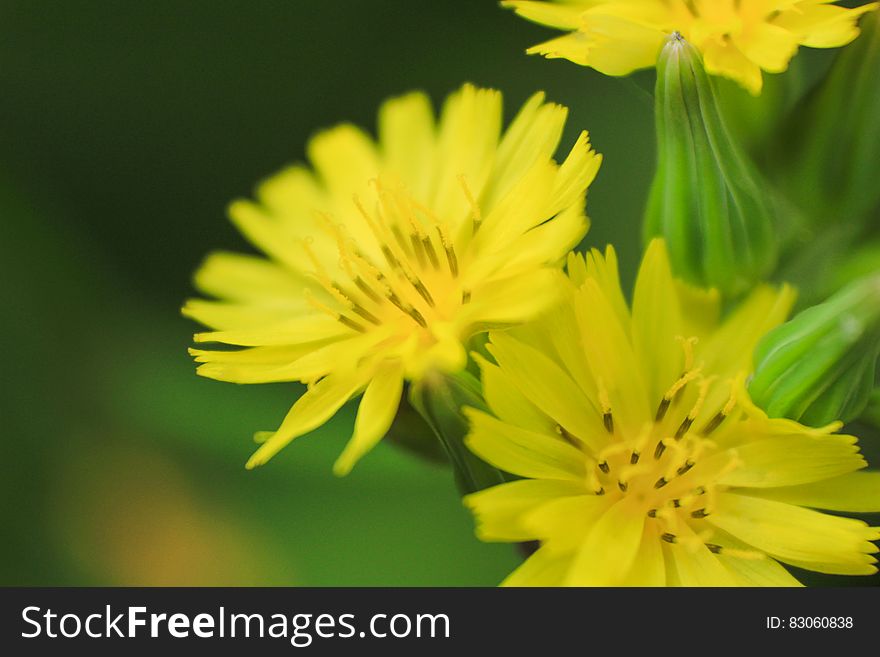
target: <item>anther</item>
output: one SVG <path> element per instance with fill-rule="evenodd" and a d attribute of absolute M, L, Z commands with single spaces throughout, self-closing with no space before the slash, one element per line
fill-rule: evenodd
<path fill-rule="evenodd" d="M 637 464 L 640 458 L 640 453 L 637 451 L 633 451 L 630 458 L 630 464 L 633 465 Z"/>
<path fill-rule="evenodd" d="M 453 277 L 457 277 L 459 272 L 458 271 L 458 263 L 456 255 L 453 247 L 450 243 L 444 246 L 444 247 L 450 272 Z"/>
<path fill-rule="evenodd" d="M 654 452 L 654 458 L 658 460 L 662 457 L 666 449 L 666 446 L 662 439 L 658 442 Z"/>
<path fill-rule="evenodd" d="M 707 517 L 710 513 L 704 508 L 702 508 L 691 512 L 690 516 L 696 519 L 701 519 Z"/>
<path fill-rule="evenodd" d="M 695 462 L 689 459 L 675 472 L 679 475 L 683 475 L 689 471 L 695 464 Z"/>
<path fill-rule="evenodd" d="M 662 534 L 660 538 L 664 541 L 671 544 L 675 544 L 677 542 L 677 538 L 675 534 L 669 533 L 668 532 Z"/>
<path fill-rule="evenodd" d="M 359 332 L 365 332 L 365 330 L 362 326 L 350 319 L 344 315 L 338 315 L 337 320 L 342 324 L 350 328 Z"/>
<path fill-rule="evenodd" d="M 372 301 L 377 302 L 381 301 L 381 297 L 364 281 L 362 277 L 358 276 L 354 279 L 355 284 L 365 295 L 369 297 Z"/>
<path fill-rule="evenodd" d="M 413 277 L 410 282 L 416 290 L 429 306 L 434 307 L 435 303 L 430 293 L 420 279 Z"/>
<path fill-rule="evenodd" d="M 469 290 L 464 290 L 462 293 L 462 304 L 466 304 L 470 302 L 471 298 L 471 291 Z"/>
<path fill-rule="evenodd" d="M 570 444 L 577 447 L 578 444 L 574 436 L 561 425 L 557 425 L 556 428 L 557 433 Z"/>
<path fill-rule="evenodd" d="M 705 426 L 701 431 L 702 435 L 706 436 L 710 434 L 720 426 L 727 417 L 723 411 L 719 411 Z"/>
<path fill-rule="evenodd" d="M 628 488 L 628 483 L 622 481 L 618 481 L 618 486 L 622 493 L 623 492 L 627 492 Z"/>
<path fill-rule="evenodd" d="M 382 322 L 371 313 L 358 304 L 354 303 L 352 307 L 352 310 L 363 318 L 372 323 L 378 325 Z"/>
<path fill-rule="evenodd" d="M 647 516 L 651 518 L 656 518 L 657 516 L 657 509 L 651 509 L 647 512 Z"/>
<path fill-rule="evenodd" d="M 599 462 L 598 467 L 603 473 L 608 474 L 610 471 L 610 467 L 606 460 L 602 462 L 600 464 Z"/>
<path fill-rule="evenodd" d="M 676 440 L 680 440 L 688 431 L 693 423 L 694 418 L 688 416 L 681 424 L 677 430 L 674 436 Z"/>
<path fill-rule="evenodd" d="M 665 486 L 669 483 L 665 476 L 661 476 L 654 485 L 654 488 L 657 489 L 663 488 Z"/>
<path fill-rule="evenodd" d="M 679 508 L 683 505 L 682 504 L 680 499 L 674 499 L 673 498 L 672 503 L 673 508 Z"/>
<path fill-rule="evenodd" d="M 698 486 L 693 492 L 697 495 L 702 495 L 706 494 L 707 490 L 704 486 Z"/>
<path fill-rule="evenodd" d="M 604 495 L 605 494 L 605 490 L 604 487 L 600 487 L 595 491 L 595 495 L 600 496 Z"/>
<path fill-rule="evenodd" d="M 434 269 L 439 269 L 439 262 L 431 240 L 429 236 L 425 235 L 422 239 L 422 243 L 425 251 L 431 264 Z"/>
<path fill-rule="evenodd" d="M 658 407 L 655 417 L 655 422 L 659 423 L 663 420 L 669 407 L 671 403 L 671 399 L 664 397 L 661 401 Z"/>
<path fill-rule="evenodd" d="M 710 551 L 711 552 L 715 554 L 719 554 L 723 551 L 723 547 L 719 545 L 715 544 L 707 543 L 705 545 Z"/>
<path fill-rule="evenodd" d="M 609 433 L 614 433 L 614 424 L 612 415 L 610 411 L 603 412 L 603 421 L 605 429 Z"/>

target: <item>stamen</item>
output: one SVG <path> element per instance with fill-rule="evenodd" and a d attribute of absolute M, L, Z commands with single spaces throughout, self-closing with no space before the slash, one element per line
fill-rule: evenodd
<path fill-rule="evenodd" d="M 668 484 L 669 482 L 665 476 L 661 476 L 654 485 L 654 489 L 658 489 L 662 488 Z"/>
<path fill-rule="evenodd" d="M 706 543 L 705 545 L 710 551 L 711 552 L 715 554 L 719 554 L 723 552 L 723 547 L 719 545 L 710 543 Z"/>
<path fill-rule="evenodd" d="M 689 471 L 696 463 L 689 458 L 676 472 L 679 476 L 683 475 Z"/>
<path fill-rule="evenodd" d="M 675 499 L 671 500 L 673 508 L 679 508 L 683 505 L 680 499 Z"/>
<path fill-rule="evenodd" d="M 556 429 L 557 433 L 570 444 L 576 447 L 580 447 L 578 443 L 574 436 L 561 425 L 557 424 Z"/>
<path fill-rule="evenodd" d="M 618 481 L 618 485 L 619 489 L 623 492 L 627 492 L 628 488 L 628 483 L 623 481 Z"/>
<path fill-rule="evenodd" d="M 695 335 L 685 339 L 683 336 L 676 336 L 676 340 L 681 344 L 684 354 L 684 364 L 683 371 L 687 372 L 693 368 L 694 356 L 694 347 L 699 341 Z"/>
<path fill-rule="evenodd" d="M 406 275 L 407 279 L 429 306 L 435 307 L 435 303 L 433 298 L 430 293 L 420 279 Z"/>
<path fill-rule="evenodd" d="M 462 293 L 462 304 L 466 304 L 470 302 L 471 298 L 471 291 L 469 290 L 464 290 Z"/>
<path fill-rule="evenodd" d="M 350 328 L 359 332 L 365 332 L 364 328 L 344 315 L 337 315 L 337 320 L 342 324 Z"/>
<path fill-rule="evenodd" d="M 679 440 L 685 435 L 692 425 L 694 420 L 690 417 L 686 417 L 677 430 L 674 436 L 675 440 Z"/>
<path fill-rule="evenodd" d="M 659 405 L 655 417 L 655 422 L 660 423 L 664 418 L 669 407 L 671 403 L 671 398 L 667 398 L 664 396 Z"/>
<path fill-rule="evenodd" d="M 595 495 L 600 496 L 604 495 L 605 493 L 605 488 L 600 486 L 595 492 Z"/>
<path fill-rule="evenodd" d="M 382 297 L 378 294 L 365 282 L 361 276 L 355 276 L 354 281 L 355 285 L 367 296 L 372 300 L 377 303 L 381 301 Z"/>
<path fill-rule="evenodd" d="M 719 411 L 703 428 L 700 433 L 704 436 L 706 436 L 710 434 L 721 425 L 727 416 L 725 415 L 723 411 Z"/>
<path fill-rule="evenodd" d="M 656 518 L 657 516 L 657 509 L 655 508 L 656 509 L 651 509 L 647 512 L 647 516 L 651 518 Z"/>
<path fill-rule="evenodd" d="M 660 538 L 664 541 L 671 544 L 675 544 L 678 540 L 676 535 L 668 532 L 662 534 Z"/>
<path fill-rule="evenodd" d="M 675 397 L 679 393 L 684 389 L 687 384 L 699 376 L 701 371 L 700 368 L 697 368 L 686 371 L 669 389 L 664 395 L 664 399 L 671 402 Z"/>
<path fill-rule="evenodd" d="M 632 465 L 636 465 L 639 461 L 640 457 L 640 453 L 639 452 L 634 450 L 631 455 L 630 460 L 630 464 Z"/>
<path fill-rule="evenodd" d="M 372 323 L 379 326 L 382 322 L 371 313 L 355 302 L 352 306 L 352 310 L 363 318 Z"/>
<path fill-rule="evenodd" d="M 606 460 L 602 462 L 600 464 L 599 462 L 598 467 L 603 473 L 608 474 L 610 471 L 610 467 Z"/>
<path fill-rule="evenodd" d="M 690 516 L 696 519 L 701 519 L 707 517 L 710 513 L 704 508 L 702 508 L 691 512 Z"/>
<path fill-rule="evenodd" d="M 603 414 L 603 420 L 604 426 L 607 432 L 613 434 L 614 432 L 614 424 L 612 415 L 609 411 Z"/>
<path fill-rule="evenodd" d="M 458 179 L 468 202 L 471 207 L 472 217 L 472 229 L 474 234 L 477 232 L 483 220 L 479 206 L 476 200 L 468 186 L 464 174 L 459 174 Z"/>
<path fill-rule="evenodd" d="M 426 235 L 421 238 L 422 245 L 432 266 L 435 270 L 439 268 L 439 260 L 435 251 L 432 241 L 428 235 Z"/>
<path fill-rule="evenodd" d="M 598 393 L 599 401 L 603 415 L 603 420 L 604 426 L 607 432 L 613 434 L 614 432 L 614 425 L 610 400 L 609 396 L 603 382 L 600 377 L 597 383 L 598 387 Z"/>
<path fill-rule="evenodd" d="M 452 242 L 448 238 L 446 233 L 440 225 L 438 225 L 437 230 L 444 248 L 450 272 L 453 277 L 458 277 L 458 262 Z"/>
<path fill-rule="evenodd" d="M 655 460 L 659 460 L 664 453 L 666 449 L 666 445 L 662 439 L 657 443 L 654 453 Z"/>

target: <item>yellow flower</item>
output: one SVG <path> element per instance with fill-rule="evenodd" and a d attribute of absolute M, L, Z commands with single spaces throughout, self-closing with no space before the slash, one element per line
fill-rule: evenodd
<path fill-rule="evenodd" d="M 293 439 L 322 425 L 348 400 L 363 392 L 352 438 L 334 468 L 342 475 L 385 434 L 394 418 L 404 383 L 434 371 L 458 371 L 466 365 L 465 341 L 478 332 L 531 319 L 556 297 L 565 253 L 582 239 L 589 225 L 584 212 L 585 192 L 601 163 L 584 131 L 561 166 L 553 161 L 568 110 L 545 101 L 541 92 L 528 100 L 505 133 L 501 132 L 501 93 L 467 85 L 449 97 L 436 124 L 428 98 L 419 92 L 390 100 L 380 108 L 378 141 L 352 125 L 342 125 L 318 134 L 307 145 L 313 171 L 303 165 L 292 166 L 259 185 L 256 202 L 238 200 L 229 207 L 234 225 L 269 259 L 226 253 L 211 254 L 196 275 L 196 287 L 219 300 L 190 300 L 182 312 L 214 330 L 196 335 L 195 342 L 240 346 L 237 350 L 190 349 L 203 376 L 238 383 L 301 381 L 309 386 L 276 431 L 256 434 L 263 443 L 248 462 L 248 468 L 264 463 Z"/>
<path fill-rule="evenodd" d="M 851 9 L 835 6 L 833 0 L 561 0 L 555 2 L 512 0 L 501 3 L 527 19 L 550 27 L 571 31 L 567 35 L 536 45 L 528 50 L 528 54 L 541 54 L 549 58 L 563 58 L 610 75 L 626 75 L 635 70 L 654 66 L 665 39 L 674 32 L 679 32 L 701 52 L 708 72 L 734 79 L 755 95 L 762 89 L 762 70 L 772 73 L 783 72 L 799 47 L 832 48 L 847 44 L 858 36 L 857 20 L 863 14 L 876 8 L 877 2 Z"/>
<path fill-rule="evenodd" d="M 880 531 L 857 520 L 829 515 L 806 507 L 853 512 L 880 511 L 880 472 L 855 472 L 866 465 L 853 437 L 835 434 L 839 423 L 815 430 L 786 419 L 770 419 L 750 402 L 744 383 L 756 341 L 787 316 L 794 296 L 790 288 L 760 287 L 724 320 L 720 320 L 718 295 L 685 286 L 673 279 L 663 241 L 650 244 L 639 274 L 630 311 L 621 292 L 614 250 L 569 258 L 571 300 L 532 325 L 506 333 L 492 332 L 489 349 L 496 363 L 481 362 L 485 396 L 493 415 L 470 410 L 469 447 L 490 464 L 524 478 L 470 495 L 465 500 L 478 519 L 478 535 L 486 541 L 540 541 L 540 548 L 504 581 L 508 585 L 774 585 L 799 584 L 779 562 L 824 573 L 872 574 Z"/>

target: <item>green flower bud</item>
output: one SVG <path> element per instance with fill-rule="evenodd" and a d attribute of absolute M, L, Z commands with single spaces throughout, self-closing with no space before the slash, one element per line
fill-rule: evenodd
<path fill-rule="evenodd" d="M 880 352 L 880 272 L 854 282 L 823 303 L 806 309 L 789 321 L 770 332 L 759 344 L 755 352 L 756 370 L 748 388 L 753 400 L 772 417 L 786 417 L 813 426 L 821 426 L 837 420 L 846 422 L 856 418 L 864 411 L 874 387 L 876 363 Z"/>
<path fill-rule="evenodd" d="M 665 238 L 673 264 L 678 274 L 693 283 L 706 287 L 715 287 L 730 296 L 742 293 L 767 274 L 775 262 L 776 251 L 770 191 L 757 171 L 731 136 L 720 113 L 714 89 L 696 49 L 675 33 L 662 50 L 658 63 L 655 107 L 658 154 L 658 165 L 645 217 L 645 239 L 661 236 Z"/>
<path fill-rule="evenodd" d="M 505 482 L 506 478 L 500 471 L 481 460 L 465 446 L 464 439 L 468 432 L 468 421 L 462 412 L 462 407 L 468 407 L 487 410 L 479 381 L 466 370 L 454 375 L 432 373 L 412 385 L 409 396 L 410 403 L 433 430 L 445 450 L 453 469 L 459 490 L 464 495 Z"/>
<path fill-rule="evenodd" d="M 873 11 L 862 20 L 862 35 L 839 53 L 828 73 L 815 89 L 802 100 L 783 123 L 771 155 L 771 170 L 781 186 L 817 227 L 823 227 L 830 222 L 864 222 L 870 212 L 880 201 L 877 166 L 880 161 L 880 24 L 880 12 Z"/>

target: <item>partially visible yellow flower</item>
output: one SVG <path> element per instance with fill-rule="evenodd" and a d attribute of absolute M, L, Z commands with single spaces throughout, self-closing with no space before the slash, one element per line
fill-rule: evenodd
<path fill-rule="evenodd" d="M 835 434 L 840 422 L 817 430 L 786 419 L 770 419 L 750 401 L 743 382 L 752 367 L 752 351 L 759 338 L 785 318 L 795 297 L 790 288 L 760 287 L 724 320 L 719 320 L 719 296 L 684 286 L 673 279 L 663 241 L 655 240 L 649 247 L 637 279 L 631 311 L 621 293 L 614 251 L 570 257 L 571 301 L 532 325 L 506 333 L 492 332 L 489 350 L 497 363 L 482 362 L 485 397 L 493 415 L 471 410 L 468 444 L 484 461 L 523 478 L 466 497 L 478 520 L 478 535 L 486 541 L 540 541 L 540 548 L 505 580 L 507 585 L 702 586 L 799 584 L 779 562 L 814 571 L 854 575 L 874 574 L 879 530 L 857 520 L 830 515 L 804 507 L 853 512 L 880 511 L 880 472 L 856 472 L 866 465 L 854 437 Z"/>
<path fill-rule="evenodd" d="M 238 200 L 229 207 L 234 224 L 267 258 L 225 253 L 211 254 L 196 275 L 196 286 L 218 301 L 190 300 L 182 312 L 215 330 L 195 335 L 196 342 L 239 346 L 236 350 L 191 349 L 202 376 L 238 383 L 301 381 L 309 385 L 276 432 L 257 434 L 263 443 L 248 462 L 248 468 L 264 463 L 293 439 L 322 425 L 349 399 L 363 392 L 352 438 L 334 468 L 343 474 L 386 433 L 396 413 L 404 382 L 434 371 L 458 371 L 466 365 L 465 341 L 478 332 L 527 320 L 554 301 L 566 252 L 581 240 L 589 225 L 584 212 L 585 192 L 601 163 L 584 131 L 561 166 L 553 161 L 567 114 L 566 108 L 545 102 L 543 93 L 532 96 L 503 135 L 501 94 L 467 85 L 449 97 L 436 124 L 428 97 L 418 92 L 388 101 L 380 108 L 378 142 L 353 125 L 342 125 L 318 134 L 307 145 L 313 170 L 297 164 L 259 185 L 256 202 Z"/>
<path fill-rule="evenodd" d="M 554 28 L 569 31 L 567 35 L 536 45 L 528 50 L 528 54 L 542 54 L 549 58 L 563 58 L 610 75 L 626 75 L 635 70 L 654 66 L 665 39 L 674 32 L 679 32 L 701 52 L 708 72 L 736 80 L 755 95 L 762 89 L 762 71 L 777 73 L 784 71 L 799 47 L 832 48 L 845 45 L 858 36 L 857 20 L 861 15 L 876 8 L 879 3 L 869 3 L 853 9 L 836 6 L 833 0 L 561 0 L 554 1 L 510 0 L 501 3 L 527 19 Z"/>

